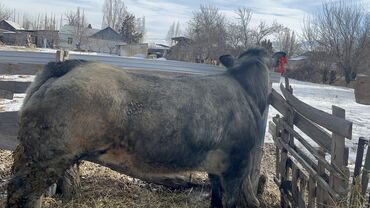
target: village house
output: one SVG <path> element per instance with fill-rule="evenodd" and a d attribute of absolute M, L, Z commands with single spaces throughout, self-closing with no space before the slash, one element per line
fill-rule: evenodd
<path fill-rule="evenodd" d="M 175 42 L 175 45 L 171 47 L 167 54 L 167 58 L 172 60 L 187 61 L 195 61 L 192 51 L 193 50 L 192 45 L 192 40 L 186 37 L 173 37 L 172 40 L 173 41 Z"/>
<path fill-rule="evenodd" d="M 94 29 L 90 27 L 85 27 L 81 28 L 76 26 L 69 25 L 65 25 L 60 28 L 59 35 L 59 47 L 66 50 L 87 50 L 88 41 L 88 37 L 98 32 L 100 30 L 98 29 Z"/>
<path fill-rule="evenodd" d="M 8 45 L 27 46 L 31 46 L 47 48 L 53 48 L 57 47 L 59 43 L 58 32 L 57 30 L 26 30 L 17 23 L 7 20 L 2 20 L 0 23 L 0 42 Z"/>
<path fill-rule="evenodd" d="M 59 37 L 60 43 L 59 47 L 68 50 L 75 50 L 96 52 L 103 53 L 116 54 L 120 54 L 119 47 L 120 45 L 124 45 L 125 43 L 121 36 L 114 30 L 110 26 L 102 30 L 90 28 L 92 26 L 81 28 L 74 26 L 66 25 L 61 28 L 59 33 Z"/>

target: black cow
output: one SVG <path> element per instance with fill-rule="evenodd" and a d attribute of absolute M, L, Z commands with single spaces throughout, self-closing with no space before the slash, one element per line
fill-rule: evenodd
<path fill-rule="evenodd" d="M 241 207 L 246 197 L 242 190 L 242 185 L 247 177 L 251 150 L 263 131 L 262 113 L 267 106 L 268 82 L 267 53 L 261 49 L 250 49 L 242 54 L 236 59 L 228 55 L 220 57 L 220 61 L 229 69 L 224 74 L 207 76 L 191 76 L 174 78 L 129 72 L 101 63 L 72 60 L 61 63 L 49 63 L 37 77 L 28 90 L 20 115 L 20 128 L 18 136 L 22 148 L 17 154 L 13 167 L 15 173 L 8 185 L 7 207 L 33 207 L 46 188 L 56 181 L 72 165 L 82 160 L 91 160 L 112 168 L 117 167 L 128 175 L 143 179 L 165 174 L 196 170 L 208 172 L 212 186 L 212 207 Z"/>

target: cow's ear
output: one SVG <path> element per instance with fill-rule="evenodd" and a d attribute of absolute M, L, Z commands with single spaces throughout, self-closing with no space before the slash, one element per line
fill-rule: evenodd
<path fill-rule="evenodd" d="M 221 55 L 219 59 L 222 64 L 227 68 L 232 68 L 234 65 L 235 64 L 234 57 L 230 55 L 223 55 L 222 57 Z"/>

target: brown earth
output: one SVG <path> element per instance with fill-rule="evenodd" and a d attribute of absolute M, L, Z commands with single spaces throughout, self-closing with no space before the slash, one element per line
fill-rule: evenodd
<path fill-rule="evenodd" d="M 141 207 L 150 208 L 161 207 L 187 207 L 208 208 L 210 199 L 209 190 L 206 186 L 202 187 L 182 190 L 172 190 L 156 185 L 147 183 L 118 173 L 102 166 L 88 162 L 82 162 L 81 169 L 81 197 L 63 205 L 60 197 L 49 197 L 45 198 L 43 207 L 50 208 L 64 208 L 75 207 L 88 208 L 92 207 L 96 208 Z M 277 186 L 273 183 L 274 166 L 275 162 L 274 153 L 274 146 L 271 144 L 265 144 L 265 152 L 261 168 L 263 172 L 268 178 L 266 189 L 261 200 L 263 207 L 278 207 L 279 197 Z M 10 177 L 10 170 L 13 159 L 11 151 L 0 150 L 0 207 L 4 206 L 6 198 L 6 184 Z M 207 178 L 205 173 L 195 173 L 192 177 L 196 180 L 203 181 L 204 185 Z"/>

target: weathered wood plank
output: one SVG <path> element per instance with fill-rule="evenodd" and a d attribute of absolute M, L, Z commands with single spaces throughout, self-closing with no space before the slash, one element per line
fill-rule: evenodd
<path fill-rule="evenodd" d="M 281 83 L 280 88 L 284 96 L 288 103 L 294 107 L 297 111 L 305 117 L 314 122 L 333 132 L 335 132 L 341 136 L 351 139 L 352 137 L 352 122 L 345 120 L 346 119 L 336 117 L 321 110 L 315 108 L 301 101 L 285 89 L 285 88 Z"/>
<path fill-rule="evenodd" d="M 298 206 L 298 201 L 299 193 L 298 184 L 299 170 L 296 164 L 293 163 L 292 166 L 292 195 L 293 201 L 295 206 Z"/>
<path fill-rule="evenodd" d="M 0 115 L 0 149 L 13 150 L 14 150 L 16 146 L 18 143 L 17 139 L 18 125 L 18 112 L 1 112 Z"/>
<path fill-rule="evenodd" d="M 345 173 L 346 163 L 345 158 L 348 158 L 348 155 L 344 154 L 346 153 L 345 148 L 345 140 L 344 136 L 334 133 L 333 134 L 331 157 L 331 163 Z M 338 176 L 334 174 L 330 174 L 330 184 L 333 189 L 339 194 L 344 197 L 347 192 L 348 187 L 348 183 L 345 179 L 349 178 L 349 174 L 347 177 L 338 177 Z M 333 115 L 340 118 L 345 119 L 345 110 L 341 108 L 334 106 L 332 106 Z"/>
<path fill-rule="evenodd" d="M 318 151 L 318 150 L 313 147 L 298 133 L 287 124 L 284 121 L 284 120 L 277 118 L 273 118 L 273 121 L 278 124 L 278 127 L 280 125 L 285 129 L 291 133 L 310 153 L 319 161 L 322 163 L 327 170 L 331 171 L 332 174 L 336 174 L 337 176 L 345 177 L 348 175 L 346 175 L 340 170 L 335 167 L 337 166 L 333 166 L 323 157 L 321 157 Z M 311 160 L 307 161 L 310 162 Z M 312 166 L 315 167 L 316 165 Z M 296 152 L 299 153 L 299 151 Z"/>
<path fill-rule="evenodd" d="M 352 184 L 355 184 L 356 176 L 357 178 L 360 174 L 361 169 L 363 161 L 363 157 L 365 148 L 365 144 L 369 143 L 368 142 L 364 137 L 360 137 L 359 140 L 357 150 L 355 164 L 355 166 L 353 174 L 353 180 Z"/>
<path fill-rule="evenodd" d="M 34 75 L 38 72 L 43 69 L 44 65 L 42 64 L 21 64 L 23 63 L 18 64 L 6 63 L 0 63 L 0 74 L 13 75 Z"/>
<path fill-rule="evenodd" d="M 297 113 L 295 117 L 295 125 L 314 141 L 318 144 L 326 150 L 324 151 L 330 152 L 331 150 L 331 140 L 332 140 L 331 136 L 320 127 L 310 121 L 298 113 Z"/>
<path fill-rule="evenodd" d="M 299 148 L 293 144 L 289 146 L 293 148 L 292 149 L 296 151 L 299 156 L 303 159 L 316 171 L 317 171 L 318 167 L 318 165 L 308 156 L 307 155 L 301 148 Z"/>
<path fill-rule="evenodd" d="M 369 180 L 370 170 L 370 149 L 368 145 L 367 150 L 365 161 L 365 163 L 363 167 L 362 174 L 361 184 L 362 186 L 362 195 L 365 196 L 366 194 L 367 189 Z"/>
<path fill-rule="evenodd" d="M 0 81 L 0 88 L 1 90 L 5 90 L 14 93 L 25 93 L 28 87 L 31 83 L 32 82 L 27 82 L 9 81 Z"/>
<path fill-rule="evenodd" d="M 285 100 L 276 90 L 272 89 L 271 91 L 270 98 L 270 104 L 283 115 L 287 115 L 289 107 Z"/>
<path fill-rule="evenodd" d="M 15 95 L 11 92 L 6 90 L 1 90 L 0 88 L 0 99 L 7 99 L 12 100 L 14 96 L 12 95 Z"/>
<path fill-rule="evenodd" d="M 0 112 L 0 132 L 5 135 L 9 135 L 13 136 L 17 135 L 18 127 L 18 111 L 13 111 L 11 112 Z"/>
<path fill-rule="evenodd" d="M 1 133 L 0 134 L 0 149 L 7 150 L 9 150 L 14 151 L 19 142 L 20 141 L 18 141 L 16 136 L 4 135 Z"/>
<path fill-rule="evenodd" d="M 269 130 L 268 128 L 269 133 L 273 136 L 276 136 L 277 134 L 276 126 L 271 120 L 269 123 Z"/>
<path fill-rule="evenodd" d="M 305 197 L 307 182 L 305 178 L 300 176 L 300 186 L 299 190 L 298 207 L 301 208 L 305 208 L 306 206 L 306 202 Z"/>
<path fill-rule="evenodd" d="M 341 199 L 340 197 L 318 173 L 301 157 L 299 155 L 297 152 L 282 140 L 277 139 L 276 141 L 278 142 L 297 160 L 307 171 L 317 182 L 322 188 L 326 191 L 335 199 Z"/>
<path fill-rule="evenodd" d="M 320 208 L 325 208 L 326 206 L 326 202 L 328 201 L 328 197 L 329 197 L 325 192 L 323 187 L 321 186 L 317 186 L 317 207 Z M 317 173 L 322 177 L 325 173 L 325 167 L 322 162 L 323 161 L 318 161 L 318 168 Z M 320 156 L 325 158 L 325 152 L 320 150 L 319 149 L 318 153 Z"/>
<path fill-rule="evenodd" d="M 275 173 L 277 178 L 281 177 L 280 176 L 279 166 L 280 162 L 280 150 L 278 146 L 276 146 L 275 151 Z M 278 136 L 277 135 L 277 129 L 275 124 L 271 121 L 269 123 L 269 133 L 274 137 Z"/>
<path fill-rule="evenodd" d="M 318 126 L 314 124 L 310 121 L 298 113 L 294 113 L 294 124 L 300 129 L 317 143 L 321 146 L 323 146 L 329 153 L 331 149 L 331 136 Z M 271 95 L 271 99 L 270 101 L 272 106 L 276 109 L 283 115 L 287 115 L 289 111 L 289 105 L 286 101 L 278 92 L 273 89 L 272 90 Z"/>
<path fill-rule="evenodd" d="M 312 176 L 309 177 L 308 188 L 308 208 L 314 208 L 316 205 L 316 182 Z"/>

